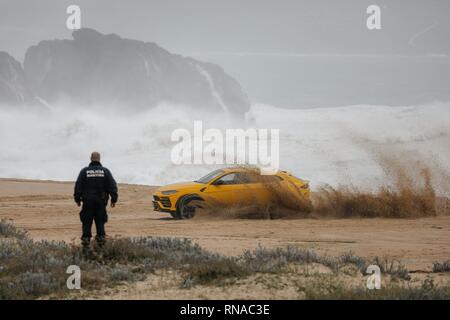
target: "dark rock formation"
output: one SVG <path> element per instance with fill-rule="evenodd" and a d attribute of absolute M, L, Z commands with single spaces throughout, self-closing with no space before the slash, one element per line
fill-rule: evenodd
<path fill-rule="evenodd" d="M 24 73 L 21 64 L 6 52 L 0 52 L 0 104 L 3 105 L 15 106 L 24 104 L 29 100 L 30 96 L 26 86 Z"/>
<path fill-rule="evenodd" d="M 43 41 L 27 50 L 24 65 L 25 74 L 29 88 L 36 95 L 51 104 L 63 101 L 85 106 L 100 105 L 128 110 L 144 110 L 162 102 L 167 102 L 211 110 L 242 114 L 249 109 L 249 103 L 238 82 L 225 73 L 220 66 L 169 53 L 156 44 L 122 38 L 113 34 L 105 35 L 91 29 L 81 29 L 73 33 L 73 40 L 53 40 Z M 17 76 L 22 82 L 22 74 L 17 71 Z M 21 90 L 11 91 L 16 95 Z"/>

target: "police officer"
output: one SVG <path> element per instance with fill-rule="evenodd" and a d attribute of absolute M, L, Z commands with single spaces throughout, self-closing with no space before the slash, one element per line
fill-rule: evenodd
<path fill-rule="evenodd" d="M 105 243 L 105 224 L 108 218 L 106 209 L 110 196 L 111 198 L 111 207 L 114 208 L 118 198 L 118 192 L 117 185 L 110 171 L 101 165 L 100 160 L 100 154 L 94 151 L 91 155 L 91 162 L 89 166 L 82 169 L 75 184 L 74 199 L 78 206 L 82 205 L 82 209 L 80 213 L 80 219 L 82 223 L 82 234 L 81 241 L 84 249 L 89 248 L 90 242 L 92 236 L 91 231 L 92 224 L 95 220 L 96 232 L 96 243 L 101 248 Z"/>

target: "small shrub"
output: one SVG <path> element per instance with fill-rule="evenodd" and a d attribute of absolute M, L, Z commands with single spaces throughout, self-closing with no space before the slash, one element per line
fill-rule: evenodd
<path fill-rule="evenodd" d="M 412 279 L 411 278 L 407 269 L 406 268 L 400 261 L 396 260 L 390 260 L 387 258 L 382 259 L 376 256 L 370 264 L 376 265 L 379 267 L 382 274 L 387 274 L 391 276 L 396 279 L 408 280 Z M 365 269 L 364 272 L 365 274 Z"/>
<path fill-rule="evenodd" d="M 187 277 L 185 277 L 180 285 L 180 288 L 185 289 L 191 289 L 194 285 L 194 278 L 193 280 L 189 274 Z"/>
<path fill-rule="evenodd" d="M 448 261 L 440 262 L 434 262 L 432 267 L 432 271 L 435 273 L 448 272 L 450 272 L 450 260 L 446 260 Z"/>
<path fill-rule="evenodd" d="M 55 279 L 54 279 L 52 274 L 48 273 L 38 273 L 26 272 L 26 273 L 19 275 L 15 281 L 15 285 L 27 295 L 34 296 L 39 296 L 44 294 L 48 294 L 55 290 L 59 289 L 60 283 Z"/>
<path fill-rule="evenodd" d="M 10 237 L 18 239 L 23 239 L 27 238 L 27 234 L 25 231 L 17 229 L 13 224 L 7 222 L 6 220 L 2 219 L 0 222 L 0 237 Z"/>
<path fill-rule="evenodd" d="M 284 248 L 269 249 L 260 247 L 252 251 L 245 251 L 242 258 L 247 266 L 254 272 L 279 272 L 284 267 L 291 263 L 302 264 L 310 264 L 315 263 L 324 265 L 336 272 L 339 270 L 339 261 L 334 258 L 326 256 L 321 256 L 309 249 L 304 249 L 292 246 Z"/>
<path fill-rule="evenodd" d="M 235 259 L 222 257 L 224 258 L 216 259 L 212 260 L 207 263 L 203 263 L 193 264 L 188 267 L 187 270 L 189 277 L 193 283 L 202 284 L 208 284 L 212 282 L 220 281 L 225 279 L 246 277 L 250 274 L 249 270 L 243 266 L 237 263 Z"/>
<path fill-rule="evenodd" d="M 143 278 L 142 276 L 138 274 L 133 272 L 132 268 L 131 268 L 127 266 L 120 265 L 118 265 L 113 267 L 108 271 L 110 281 L 117 282 L 142 280 Z"/>
<path fill-rule="evenodd" d="M 365 270 L 367 266 L 367 263 L 363 258 L 356 256 L 351 252 L 347 252 L 347 253 L 342 254 L 338 259 L 340 265 L 346 265 L 350 264 L 351 265 L 355 265 L 358 269 L 363 270 Z"/>

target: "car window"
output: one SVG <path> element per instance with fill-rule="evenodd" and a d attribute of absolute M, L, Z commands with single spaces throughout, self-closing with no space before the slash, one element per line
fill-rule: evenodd
<path fill-rule="evenodd" d="M 213 171 L 212 172 L 201 178 L 193 182 L 195 182 L 205 184 L 209 182 L 218 176 L 223 173 L 223 170 L 219 170 L 221 169 Z"/>
<path fill-rule="evenodd" d="M 238 182 L 236 179 L 236 175 L 235 173 L 232 173 L 225 175 L 213 183 L 216 185 L 228 185 L 237 184 Z"/>

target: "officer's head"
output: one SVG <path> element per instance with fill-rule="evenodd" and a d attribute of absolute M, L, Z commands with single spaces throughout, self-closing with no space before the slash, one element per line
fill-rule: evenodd
<path fill-rule="evenodd" d="M 91 157 L 91 161 L 96 162 L 100 162 L 101 157 L 99 152 L 92 152 Z"/>

